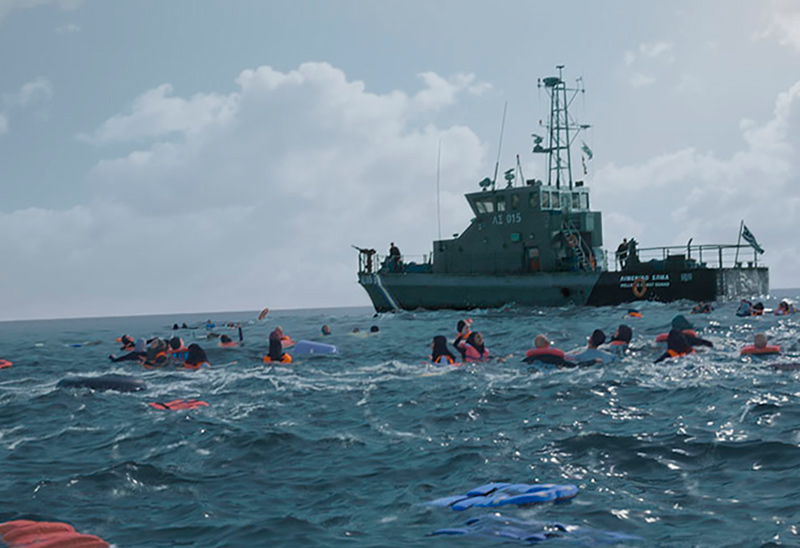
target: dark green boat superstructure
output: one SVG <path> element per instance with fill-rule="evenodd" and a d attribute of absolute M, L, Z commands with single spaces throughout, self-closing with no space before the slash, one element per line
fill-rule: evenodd
<path fill-rule="evenodd" d="M 548 181 L 523 179 L 520 164 L 505 173 L 506 187 L 498 189 L 494 180 L 487 178 L 479 183 L 482 190 L 465 195 L 475 217 L 465 231 L 452 239 L 434 241 L 432 254 L 420 263 L 403 261 L 403 257 L 389 256 L 382 259 L 372 250 L 359 249 L 359 282 L 368 293 L 377 311 L 408 309 L 465 309 L 503 306 L 508 304 L 557 306 L 567 304 L 609 305 L 642 300 L 671 301 L 681 299 L 711 301 L 724 296 L 756 295 L 769 293 L 768 268 L 758 265 L 756 252 L 745 267 L 738 260 L 740 249 L 752 250 L 748 245 L 701 245 L 640 249 L 633 240 L 623 256 L 615 255 L 615 270 L 611 271 L 603 245 L 601 212 L 591 211 L 590 188 L 572 178 L 571 146 L 580 131 L 588 126 L 576 124 L 567 113 L 569 104 L 582 89 L 569 89 L 560 75 L 540 81 L 551 99 L 548 142 L 534 134 L 534 153 L 548 154 Z M 517 178 L 525 183 L 515 185 Z"/>

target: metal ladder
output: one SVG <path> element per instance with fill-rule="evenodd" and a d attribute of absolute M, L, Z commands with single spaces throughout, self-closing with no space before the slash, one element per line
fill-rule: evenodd
<path fill-rule="evenodd" d="M 593 269 L 589 258 L 583 248 L 584 248 L 585 243 L 579 231 L 567 214 L 563 223 L 562 232 L 565 236 L 570 247 L 578 259 L 580 268 L 586 271 L 592 271 Z M 572 238 L 575 243 L 574 245 L 569 242 Z"/>

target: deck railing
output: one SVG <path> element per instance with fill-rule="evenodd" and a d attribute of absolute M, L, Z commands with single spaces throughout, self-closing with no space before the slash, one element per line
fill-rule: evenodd
<path fill-rule="evenodd" d="M 639 263 L 648 263 L 652 261 L 677 262 L 693 260 L 700 266 L 705 266 L 711 268 L 753 268 L 758 267 L 758 253 L 748 244 L 703 244 L 701 245 L 667 246 L 642 248 L 635 247 L 635 253 Z M 616 271 L 622 270 L 622 266 L 619 253 L 614 253 L 614 262 L 608 261 L 609 265 L 613 264 Z"/>

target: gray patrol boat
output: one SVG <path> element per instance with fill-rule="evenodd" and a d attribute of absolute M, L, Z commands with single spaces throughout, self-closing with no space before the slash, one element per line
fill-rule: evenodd
<path fill-rule="evenodd" d="M 433 252 L 417 263 L 394 253 L 382 257 L 372 249 L 354 247 L 359 251 L 358 282 L 367 292 L 376 311 L 491 308 L 507 305 L 539 306 L 584 305 L 614 305 L 646 300 L 671 301 L 682 299 L 707 302 L 726 297 L 761 295 L 769 293 L 769 268 L 758 264 L 758 253 L 763 253 L 756 242 L 741 243 L 742 227 L 737 244 L 715 245 L 692 245 L 640 248 L 634 239 L 612 254 L 612 262 L 603 247 L 601 212 L 591 210 L 589 188 L 580 180 L 573 180 L 571 148 L 580 132 L 590 126 L 577 124 L 567 111 L 577 94 L 584 92 L 582 85 L 568 87 L 562 77 L 563 65 L 559 65 L 559 76 L 544 78 L 538 83 L 550 97 L 547 139 L 534 135 L 533 153 L 547 155 L 547 181 L 524 179 L 518 157 L 516 169 L 505 171 L 505 187 L 497 188 L 496 179 L 486 178 L 479 183 L 480 190 L 465 196 L 475 216 L 460 236 L 433 242 Z M 752 250 L 752 260 L 739 260 L 741 250 L 743 259 Z"/>

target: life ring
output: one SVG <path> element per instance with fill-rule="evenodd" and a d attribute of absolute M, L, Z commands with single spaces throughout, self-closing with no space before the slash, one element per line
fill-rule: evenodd
<path fill-rule="evenodd" d="M 646 292 L 647 288 L 645 279 L 641 277 L 637 277 L 632 284 L 632 291 L 635 297 L 640 298 L 644 296 Z"/>
<path fill-rule="evenodd" d="M 569 234 L 567 237 L 567 242 L 570 247 L 577 247 L 578 243 L 578 239 L 576 235 L 574 234 Z"/>

